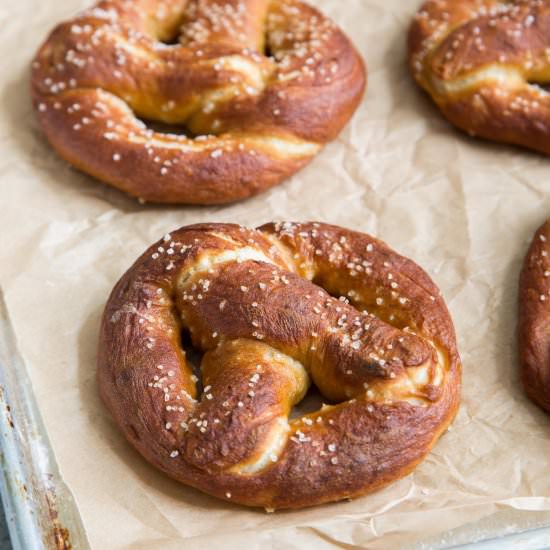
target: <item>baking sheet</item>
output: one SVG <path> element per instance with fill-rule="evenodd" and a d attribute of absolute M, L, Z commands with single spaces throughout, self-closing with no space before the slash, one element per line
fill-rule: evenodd
<path fill-rule="evenodd" d="M 17 343 L 3 298 L 0 292 L 0 486 L 2 503 L 9 534 L 0 543 L 0 548 L 18 550 L 67 550 L 74 548 L 85 550 L 89 548 L 79 514 L 71 494 L 61 477 L 34 397 L 31 383 L 17 348 Z"/>
<path fill-rule="evenodd" d="M 453 130 L 411 81 L 405 66 L 405 31 L 420 2 L 404 0 L 313 0 L 349 33 L 369 63 L 370 81 L 366 99 L 345 132 L 306 169 L 285 184 L 251 200 L 224 208 L 175 208 L 144 206 L 68 167 L 48 147 L 33 116 L 29 95 L 29 64 L 36 48 L 56 21 L 91 3 L 78 0 L 0 2 L 2 64 L 0 136 L 0 284 L 12 323 L 63 478 L 76 499 L 92 547 L 104 549 L 141 548 L 246 548 L 422 547 L 459 541 L 470 533 L 477 537 L 494 535 L 512 524 L 516 531 L 550 522 L 550 477 L 547 473 L 550 453 L 550 418 L 528 402 L 519 387 L 515 344 L 516 290 L 519 266 L 533 231 L 550 213 L 548 159 L 527 152 L 473 140 Z M 270 220 L 319 220 L 373 233 L 426 268 L 444 292 L 455 321 L 464 365 L 463 405 L 451 431 L 444 436 L 427 460 L 411 475 L 380 492 L 359 500 L 302 511 L 267 514 L 224 503 L 176 484 L 151 468 L 126 444 L 99 401 L 95 378 L 95 350 L 101 312 L 111 287 L 147 245 L 178 226 L 203 221 L 232 221 L 255 226 Z M 470 524 L 483 519 L 478 530 Z"/>

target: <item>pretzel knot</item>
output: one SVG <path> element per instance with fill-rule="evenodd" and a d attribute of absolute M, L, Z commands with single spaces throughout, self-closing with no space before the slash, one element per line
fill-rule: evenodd
<path fill-rule="evenodd" d="M 270 508 L 295 508 L 363 495 L 409 473 L 424 457 L 454 417 L 458 406 L 461 369 L 452 322 L 438 289 L 422 269 L 372 237 L 329 225 L 282 223 L 254 230 L 232 225 L 212 224 L 183 227 L 149 249 L 117 284 L 105 308 L 99 346 L 98 372 L 101 395 L 127 438 L 147 460 L 177 480 L 216 496 L 246 505 Z M 305 395 L 312 381 L 330 405 L 290 421 L 289 414 Z M 203 352 L 200 385 L 182 347 L 182 331 L 188 331 L 194 348 Z"/>
<path fill-rule="evenodd" d="M 428 92 L 450 122 L 473 135 L 496 141 L 521 145 L 550 155 L 550 95 L 543 85 L 550 84 L 550 2 L 546 0 L 523 0 L 507 1 L 485 0 L 430 0 L 423 5 L 411 27 L 409 37 L 409 58 L 411 69 L 418 84 Z"/>
<path fill-rule="evenodd" d="M 146 201 L 205 204 L 224 203 L 248 197 L 278 183 L 304 166 L 327 142 L 335 138 L 355 110 L 365 89 L 366 75 L 364 64 L 349 40 L 330 20 L 300 0 L 107 0 L 56 28 L 41 48 L 33 63 L 32 87 L 35 107 L 46 135 L 57 152 L 76 167 Z M 163 133 L 155 123 L 147 127 L 142 119 L 170 125 Z M 185 127 L 187 135 L 172 132 L 171 126 Z"/>
<path fill-rule="evenodd" d="M 522 381 L 527 393 L 532 400 L 548 412 L 550 412 L 550 333 L 548 320 L 550 316 L 550 220 L 536 232 L 527 255 L 525 259 L 520 279 L 519 300 L 519 352 L 522 370 Z"/>

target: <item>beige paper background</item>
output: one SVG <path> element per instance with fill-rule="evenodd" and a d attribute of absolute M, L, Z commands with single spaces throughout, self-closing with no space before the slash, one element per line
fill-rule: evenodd
<path fill-rule="evenodd" d="M 48 148 L 33 116 L 29 95 L 29 63 L 37 46 L 56 22 L 90 3 L 77 0 L 0 1 L 0 108 L 0 283 L 63 476 L 77 500 L 91 544 L 96 549 L 213 548 L 392 548 L 438 538 L 446 531 L 497 514 L 469 533 L 493 532 L 550 521 L 550 419 L 527 401 L 518 385 L 515 339 L 517 275 L 529 237 L 550 212 L 548 159 L 526 152 L 473 140 L 451 129 L 412 83 L 405 66 L 405 31 L 419 1 L 409 0 L 313 0 L 349 32 L 370 66 L 369 94 L 346 131 L 305 170 L 285 184 L 252 200 L 224 208 L 146 208 L 70 168 Z M 229 221 L 255 225 L 272 220 L 308 220 L 326 221 L 373 233 L 426 268 L 441 287 L 455 319 L 464 365 L 463 405 L 455 424 L 415 473 L 380 492 L 354 502 L 271 515 L 226 504 L 176 484 L 151 468 L 125 443 L 98 400 L 95 378 L 95 348 L 101 310 L 112 286 L 145 247 L 172 228 L 200 221 Z"/>

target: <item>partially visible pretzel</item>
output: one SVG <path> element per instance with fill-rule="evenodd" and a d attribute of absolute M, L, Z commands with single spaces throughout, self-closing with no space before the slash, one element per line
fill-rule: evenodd
<path fill-rule="evenodd" d="M 33 63 L 32 92 L 40 122 L 56 152 L 78 168 L 137 197 L 151 202 L 210 204 L 230 202 L 256 194 L 276 184 L 303 167 L 329 141 L 335 138 L 354 112 L 365 90 L 366 74 L 362 60 L 346 36 L 329 19 L 299 0 L 107 0 L 57 27 L 41 47 Z M 185 127 L 191 136 L 153 131 L 136 117 Z M 180 44 L 168 45 L 160 41 L 178 38 Z"/>
<path fill-rule="evenodd" d="M 355 497 L 382 487 L 414 470 L 452 420 L 458 408 L 461 370 L 452 322 L 438 289 L 422 269 L 371 236 L 323 224 L 278 223 L 254 230 L 232 225 L 208 224 L 183 227 L 149 249 L 117 283 L 104 312 L 99 345 L 98 372 L 101 395 L 128 440 L 148 461 L 177 480 L 218 497 L 246 505 L 270 508 L 295 508 Z M 289 421 L 289 412 L 304 396 L 312 380 L 329 404 L 317 412 Z M 182 328 L 189 331 L 194 346 L 203 352 L 201 386 L 186 358 L 181 339 Z"/>
<path fill-rule="evenodd" d="M 543 86 L 550 83 L 550 0 L 428 0 L 418 12 L 409 33 L 409 60 L 411 69 L 418 84 L 427 91 L 449 121 L 470 134 L 491 140 L 524 146 L 550 155 L 550 95 Z"/>
<path fill-rule="evenodd" d="M 530 398 L 546 411 L 550 412 L 550 221 L 547 221 L 536 233 L 534 237 L 524 263 L 520 279 L 519 298 L 519 351 L 522 373 L 522 380 L 526 391 Z"/>

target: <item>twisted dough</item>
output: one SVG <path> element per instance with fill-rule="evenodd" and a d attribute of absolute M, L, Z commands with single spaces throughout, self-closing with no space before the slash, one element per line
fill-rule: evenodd
<path fill-rule="evenodd" d="M 550 328 L 549 324 L 550 312 L 550 220 L 536 232 L 525 260 L 520 278 L 519 301 L 519 351 L 522 370 L 522 380 L 527 393 L 531 399 L 546 411 L 550 412 Z"/>
<path fill-rule="evenodd" d="M 233 225 L 207 224 L 183 227 L 149 249 L 116 285 L 104 312 L 99 347 L 98 372 L 101 395 L 128 440 L 148 461 L 177 480 L 218 497 L 251 506 L 271 508 L 296 508 L 363 495 L 407 474 L 422 460 L 454 417 L 459 403 L 460 365 L 452 322 L 438 289 L 422 269 L 372 237 L 329 225 L 282 223 L 253 230 Z M 288 414 L 306 393 L 312 380 L 331 405 L 291 421 Z M 195 348 L 202 350 L 202 391 L 182 348 L 182 329 L 189 331 Z"/>
<path fill-rule="evenodd" d="M 428 92 L 450 122 L 473 135 L 496 141 L 521 145 L 550 155 L 550 95 L 543 85 L 550 84 L 550 2 L 546 0 L 430 0 L 424 4 L 416 16 L 409 33 L 409 60 L 411 69 L 418 84 Z"/>
<path fill-rule="evenodd" d="M 76 167 L 139 198 L 155 202 L 209 204 L 229 202 L 248 197 L 278 183 L 306 165 L 327 141 L 334 139 L 354 112 L 365 89 L 366 76 L 364 64 L 349 40 L 330 20 L 300 0 L 107 0 L 56 27 L 37 54 L 33 64 L 32 87 L 35 108 L 46 135 L 57 152 Z M 149 129 L 140 118 L 172 125 L 184 125 L 191 137 Z M 180 43 L 171 45 L 161 42 L 177 38 Z"/>

